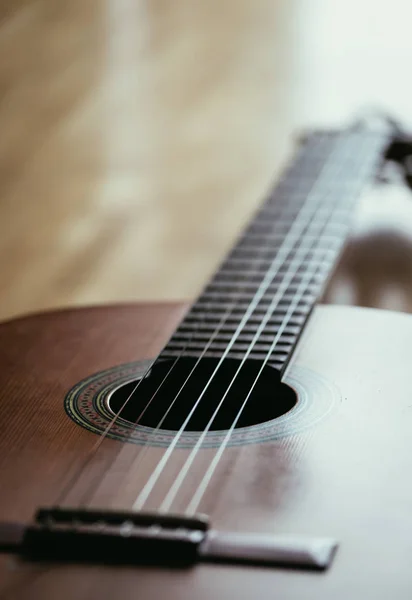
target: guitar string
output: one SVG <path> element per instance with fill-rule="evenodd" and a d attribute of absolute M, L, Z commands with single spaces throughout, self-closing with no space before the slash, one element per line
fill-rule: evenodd
<path fill-rule="evenodd" d="M 187 424 L 198 406 L 212 380 L 216 374 L 223 361 L 226 357 L 240 331 L 254 310 L 273 278 L 273 274 L 278 272 L 279 258 L 282 264 L 293 248 L 299 235 L 294 236 L 296 228 L 301 233 L 302 233 L 307 225 L 306 220 L 300 231 L 299 230 L 300 221 L 296 220 L 293 225 L 283 244 L 276 255 L 271 267 L 267 272 L 266 276 L 249 307 L 233 336 L 204 389 L 193 406 L 186 419 L 174 438 L 144 487 L 134 503 L 133 508 L 137 510 L 142 508 L 161 474 Z M 284 281 L 283 281 L 268 311 L 274 306 L 276 307 L 278 301 L 284 293 Z M 266 323 L 263 322 L 257 332 L 252 343 L 256 341 Z M 309 195 L 302 207 L 301 212 L 309 201 Z M 292 238 L 293 242 L 291 246 L 286 243 L 291 241 Z M 322 171 L 326 168 L 326 163 Z"/>
<path fill-rule="evenodd" d="M 322 264 L 326 259 L 329 252 L 339 250 L 339 246 L 342 246 L 342 241 L 338 239 L 337 243 L 331 244 L 323 250 L 323 259 L 321 260 L 314 273 L 307 272 L 305 277 L 303 277 L 294 296 L 283 321 L 273 341 L 249 391 L 241 406 L 235 419 L 226 434 L 212 461 L 197 488 L 184 513 L 189 514 L 195 513 L 200 503 L 208 485 L 215 471 L 224 451 L 228 444 L 235 428 L 248 401 L 256 385 L 263 370 L 266 366 L 289 320 L 300 301 L 305 295 L 310 286 L 311 281 L 318 271 L 322 271 L 324 264 Z M 185 476 L 181 476 L 182 470 L 179 474 L 179 483 L 176 479 L 159 509 L 165 511 L 170 507 L 180 488 L 188 471 L 196 456 L 196 451 L 191 460 L 184 464 Z M 332 207 L 328 218 L 323 226 L 322 231 L 327 231 L 337 209 L 339 210 L 339 206 L 337 205 Z M 363 187 L 363 175 L 362 170 L 366 171 L 370 169 L 369 165 L 359 172 L 354 187 L 359 188 Z M 208 423 L 207 430 L 211 426 L 219 408 L 218 407 Z M 349 231 L 349 224 L 344 228 Z M 231 384 L 232 384 L 238 373 L 236 373 Z M 197 451 L 201 448 L 199 444 Z M 358 188 L 358 193 L 362 190 Z M 321 243 L 316 246 L 319 248 Z M 351 206 L 347 210 L 348 213 Z"/>
<path fill-rule="evenodd" d="M 136 391 L 142 380 L 140 380 L 137 384 L 123 404 L 119 411 L 115 414 L 113 418 L 99 440 L 89 454 L 89 459 L 85 461 L 85 464 L 80 469 L 80 474 L 75 478 L 75 482 L 79 478 L 84 470 L 87 466 L 87 464 L 91 458 L 96 452 L 121 412 L 129 401 Z M 195 327 L 192 331 L 190 336 L 180 354 L 175 360 L 166 375 L 164 379 L 158 387 L 150 401 L 153 399 L 177 362 L 185 352 L 190 344 L 194 334 L 198 328 L 200 324 L 204 321 L 205 315 L 203 315 L 203 319 L 199 320 L 195 325 Z M 144 374 L 142 379 L 143 379 L 158 360 L 157 358 L 150 366 Z M 145 411 L 142 412 L 138 418 L 139 421 Z M 67 487 L 70 491 L 71 485 L 71 481 Z M 64 490 L 61 496 L 65 495 Z M 209 301 L 206 305 L 207 307 L 210 303 Z"/>
<path fill-rule="evenodd" d="M 111 422 L 101 437 L 99 441 L 94 448 L 90 451 L 89 455 L 94 455 L 106 436 L 108 432 L 126 405 L 134 394 L 142 380 L 140 380 L 136 386 L 132 391 L 118 412 L 113 418 Z M 203 318 L 197 322 L 179 356 L 175 360 L 171 368 L 167 373 L 164 379 L 159 386 L 155 392 L 154 395 L 157 393 L 172 369 L 176 363 L 181 357 L 185 352 L 190 344 L 194 334 L 197 330 L 199 325 L 201 325 L 204 321 L 205 315 L 203 315 Z M 149 366 L 142 379 L 148 374 L 150 370 L 156 363 L 159 357 Z M 80 468 L 80 473 L 78 477 L 80 477 L 87 464 Z M 206 305 L 210 305 L 209 301 Z M 142 415 L 139 415 L 139 419 L 140 419 Z"/>
<path fill-rule="evenodd" d="M 167 496 L 159 509 L 165 511 L 169 507 L 174 496 L 174 491 L 178 489 L 181 482 L 184 478 L 184 473 L 186 470 L 184 467 L 183 470 L 179 473 L 178 477 L 175 481 L 173 487 L 169 492 Z M 210 427 L 216 414 L 219 409 L 219 406 L 215 412 L 209 423 L 208 428 Z M 186 462 L 184 466 L 189 465 L 190 467 L 190 461 L 191 456 Z M 359 172 L 358 177 L 358 185 L 360 185 L 360 178 L 361 172 Z M 282 332 L 282 331 L 278 335 L 274 345 L 276 344 Z M 196 447 L 192 452 L 192 456 L 196 455 Z M 284 329 L 286 321 L 281 327 L 282 330 Z M 199 447 L 202 440 L 199 440 L 197 446 Z M 205 436 L 205 432 L 203 432 L 202 439 Z M 332 217 L 333 210 L 329 213 Z M 311 273 L 309 281 L 313 276 Z M 323 253 L 325 256 L 325 251 L 324 249 Z M 296 301 L 298 302 L 301 300 L 299 299 Z M 303 284 L 302 281 L 300 288 Z M 236 372 L 238 373 L 240 369 Z"/>
<path fill-rule="evenodd" d="M 196 444 L 188 456 L 161 505 L 159 510 L 164 512 L 169 509 L 202 445 L 204 440 L 212 425 L 228 394 L 250 354 L 261 333 L 258 332 L 242 359 L 231 381 L 209 421 L 206 427 L 203 431 Z M 291 315 L 307 291 L 305 287 L 315 275 L 313 272 L 308 272 L 302 279 L 288 309 L 287 313 L 281 323 L 270 348 L 269 353 L 266 357 L 259 371 L 258 376 L 259 377 L 273 350 L 289 321 Z M 304 256 L 299 258 L 295 263 L 296 267 L 293 271 L 289 271 L 290 278 L 288 283 L 286 283 L 286 289 L 297 273 L 299 268 L 304 260 L 313 250 L 312 246 L 308 249 L 305 248 Z M 332 210 L 329 217 L 316 232 L 311 232 L 321 235 L 328 226 L 336 211 Z M 267 314 L 261 325 L 261 331 L 263 331 L 277 306 L 278 302 L 274 299 L 275 308 Z M 234 422 L 236 424 L 243 410 L 245 402 Z M 315 250 L 321 248 L 322 242 L 315 244 Z M 251 392 L 254 388 L 256 381 L 248 393 L 247 398 L 249 398 Z M 233 424 L 229 429 L 231 433 Z M 319 220 L 314 223 L 319 225 Z"/>
<path fill-rule="evenodd" d="M 56 503 L 61 504 L 72 488 L 77 483 L 92 460 L 113 426 L 138 389 L 143 380 L 150 372 L 150 371 L 160 359 L 160 354 L 156 359 L 144 373 L 126 399 L 107 426 L 103 433 L 90 452 L 80 469 L 68 483 L 58 497 Z M 205 323 L 206 312 L 201 319 L 197 321 L 195 327 L 185 345 L 176 358 L 160 383 L 154 392 L 146 406 L 134 422 L 135 426 L 139 424 L 140 420 L 166 381 L 179 360 L 184 356 L 192 341 L 197 330 Z M 89 479 L 88 483 L 78 501 L 78 507 L 84 507 L 89 503 L 97 488 L 104 476 L 97 474 Z M 164 421 L 171 409 L 176 397 L 154 429 L 150 434 L 138 453 L 138 458 L 141 453 L 145 454 L 152 439 L 161 427 Z M 235 306 L 238 299 L 235 300 L 232 306 L 222 318 L 221 322 L 213 333 L 208 345 L 210 346 L 220 329 L 225 323 L 231 311 Z M 110 461 L 101 466 L 101 472 L 107 471 L 115 462 L 123 451 L 121 447 Z M 201 355 L 184 383 L 188 380 L 202 356 Z M 137 459 L 139 467 L 144 457 L 143 455 L 141 460 Z M 207 301 L 206 306 L 212 303 Z"/>
<path fill-rule="evenodd" d="M 143 507 L 164 468 L 189 421 L 222 363 L 226 357 L 241 331 L 265 293 L 278 272 L 278 267 L 282 265 L 285 259 L 292 250 L 299 236 L 305 229 L 307 225 L 307 221 L 299 220 L 299 216 L 311 201 L 313 195 L 316 191 L 316 183 L 322 180 L 323 176 L 335 154 L 343 148 L 335 141 L 335 145 L 327 160 L 325 161 L 313 186 L 306 198 L 289 232 L 277 252 L 274 259 L 240 323 L 222 355 L 217 365 L 203 391 L 196 401 L 181 427 L 178 431 L 138 496 L 133 506 L 133 510 L 138 510 Z"/>
<path fill-rule="evenodd" d="M 119 410 L 115 413 L 99 438 L 87 454 L 82 464 L 69 480 L 58 495 L 56 499 L 56 504 L 61 504 L 68 495 L 73 487 L 79 480 L 88 466 L 117 420 L 119 419 L 120 415 L 133 397 L 145 378 L 158 361 L 160 357 L 160 354 L 153 363 L 148 367 L 129 394 L 121 406 Z M 191 342 L 196 332 L 205 321 L 206 315 L 206 311 L 201 320 L 197 321 L 195 327 L 185 345 L 178 356 L 174 361 L 164 378 L 155 391 L 148 404 L 150 404 L 159 391 L 178 362 L 185 353 Z M 141 418 L 148 407 L 147 404 L 144 410 L 134 423 L 138 424 Z M 80 500 L 80 506 L 85 502 L 83 498 L 89 495 L 87 490 Z M 234 308 L 238 299 L 235 298 L 232 308 Z M 117 457 L 116 455 L 111 462 L 111 465 Z M 160 428 L 161 424 L 156 426 L 156 430 Z M 218 329 L 215 333 L 219 333 L 220 323 Z M 266 247 L 265 252 L 269 251 Z M 246 285 L 245 281 L 243 287 Z"/>
<path fill-rule="evenodd" d="M 101 435 L 92 447 L 87 453 L 81 465 L 69 479 L 57 496 L 55 500 L 55 505 L 62 505 L 64 501 L 68 496 L 74 487 L 79 481 L 95 456 L 114 425 L 119 418 L 129 401 L 157 361 L 158 357 L 146 370 L 126 399 L 118 410 L 109 422 Z M 77 502 L 81 508 L 85 503 L 84 498 L 88 496 L 88 488 L 94 484 L 95 477 L 93 477 L 84 493 Z M 155 393 L 159 390 L 168 377 L 175 364 L 181 357 L 179 354 L 172 365 L 157 389 Z M 112 460 L 110 464 L 113 464 L 117 454 Z M 180 353 L 183 354 L 186 348 Z M 107 466 L 102 467 L 106 470 Z"/>
<path fill-rule="evenodd" d="M 167 416 L 172 408 L 174 403 L 178 399 L 179 391 L 178 393 L 158 423 L 156 424 L 156 428 L 151 431 L 144 443 L 137 453 L 137 457 L 132 462 L 132 467 L 135 471 L 140 466 L 150 447 L 150 444 L 156 436 Z M 81 502 L 83 505 L 89 503 L 101 481 L 96 485 L 94 481 L 88 486 L 88 490 L 82 495 Z M 219 326 L 213 333 L 207 345 L 191 370 L 184 383 L 188 380 L 199 362 L 206 352 L 214 340 L 219 330 Z M 166 378 L 165 378 L 160 386 L 156 390 L 151 398 L 150 402 L 153 400 L 164 382 Z M 118 453 L 111 462 L 111 466 L 117 460 L 122 452 L 121 448 Z M 139 424 L 140 414 L 138 418 L 135 422 L 135 426 Z M 222 325 L 224 324 L 226 313 L 222 318 Z"/>
<path fill-rule="evenodd" d="M 170 411 L 188 380 L 222 328 L 226 323 L 234 308 L 238 305 L 242 292 L 247 284 L 247 279 L 238 283 L 235 289 L 236 294 L 212 334 L 201 354 L 183 384 L 181 388 L 162 417 L 148 437 L 139 452 L 132 466 L 135 471 L 142 462 L 150 447 L 150 444 L 157 434 Z M 185 346 L 150 399 L 144 410 L 135 421 L 136 426 L 139 422 L 148 406 L 153 400 L 179 359 L 181 358 L 188 349 L 195 333 L 205 321 L 207 313 L 207 308 L 213 302 L 209 300 L 206 304 L 206 311 L 201 319 L 197 322 L 195 328 Z M 250 265 L 246 274 L 254 273 L 256 268 L 261 265 L 267 254 L 273 251 L 273 248 L 267 246 L 261 248 L 257 257 Z M 83 505 L 90 501 L 98 486 L 100 481 L 96 484 L 94 477 L 87 487 L 80 500 L 80 505 Z M 131 399 L 138 387 L 137 385 L 132 391 L 120 409 L 120 413 Z M 282 207 L 279 215 L 280 219 L 291 209 L 286 205 Z M 120 455 L 122 451 L 121 449 L 110 462 L 109 467 L 113 465 Z M 276 188 L 277 190 L 282 182 L 288 175 L 287 172 L 281 179 Z M 264 204 L 263 208 L 269 203 L 273 196 L 271 194 L 268 199 Z M 272 227 L 272 232 L 276 227 L 278 223 L 274 223 Z M 300 157 L 298 155 L 293 166 L 296 164 Z M 151 366 L 147 372 L 147 374 L 154 365 L 156 360 Z M 230 262 L 230 255 L 226 261 Z M 307 158 L 303 155 L 303 159 Z"/>
<path fill-rule="evenodd" d="M 226 434 L 224 439 L 195 494 L 186 511 L 190 512 L 197 507 L 224 450 L 229 442 L 231 436 L 261 374 L 272 354 L 291 316 L 308 289 L 312 280 L 321 267 L 331 249 L 322 249 L 322 238 L 315 246 L 315 250 L 309 249 L 306 254 L 321 249 L 323 257 L 315 272 L 307 272 L 301 281 L 284 318 L 274 338 L 263 363 L 234 421 Z M 178 475 L 160 507 L 160 511 L 167 511 L 173 502 L 188 473 L 190 468 L 198 453 L 206 436 L 212 425 L 215 418 L 244 363 L 253 348 L 249 348 L 244 357 L 232 380 L 196 445 L 191 451 Z M 337 202 L 332 205 L 327 218 L 319 227 L 319 220 L 314 222 L 319 236 L 328 231 L 339 206 Z M 361 170 L 353 187 L 360 187 Z M 340 239 L 337 244 L 341 244 Z M 255 339 L 252 344 L 256 343 Z"/>
<path fill-rule="evenodd" d="M 145 378 L 160 359 L 160 352 L 158 356 L 146 370 L 136 384 L 123 403 L 118 411 L 114 414 L 101 435 L 86 455 L 83 462 L 64 486 L 55 499 L 55 505 L 61 505 L 72 489 L 76 485 L 95 456 L 114 425 L 129 402 L 134 395 Z M 175 359 L 143 411 L 139 416 L 135 424 L 138 423 L 146 410 L 167 379 L 179 360 L 182 358 L 190 344 L 196 332 L 205 321 L 205 314 L 196 324 L 188 339 L 179 354 Z M 96 477 L 93 477 L 79 501 L 79 507 L 83 506 L 87 502 L 87 498 L 90 494 L 90 488 L 94 485 Z M 110 461 L 109 467 L 113 464 L 121 450 Z M 107 465 L 105 465 L 103 470 L 107 470 Z"/>
<path fill-rule="evenodd" d="M 185 511 L 185 514 L 194 514 L 196 511 L 204 495 L 212 477 L 221 459 L 223 453 L 229 443 L 230 439 L 254 388 L 263 370 L 267 364 L 283 331 L 286 326 L 287 322 L 294 310 L 306 293 L 314 276 L 322 269 L 320 265 L 314 273 L 309 273 L 308 281 L 302 280 L 302 283 L 308 283 L 306 289 L 302 291 L 301 295 L 296 297 L 295 302 L 289 310 L 275 338 L 272 343 L 267 355 L 255 379 L 232 424 L 225 436 L 205 474 L 202 479 Z M 166 503 L 166 497 L 161 506 L 161 510 L 167 510 L 172 503 L 179 490 L 177 488 L 171 498 Z M 188 466 L 186 473 L 187 474 L 191 465 L 197 456 L 193 456 L 191 462 Z M 183 477 L 179 487 L 184 484 Z M 211 419 L 208 426 L 212 424 L 213 420 Z M 216 413 L 213 416 L 215 419 Z"/>
<path fill-rule="evenodd" d="M 75 481 L 80 477 L 90 461 L 92 457 L 97 451 L 98 448 L 101 444 L 112 426 L 125 406 L 129 401 L 134 394 L 141 382 L 140 380 L 128 397 L 118 412 L 113 418 L 109 425 L 106 429 L 99 441 L 91 451 L 88 459 L 80 470 L 80 474 L 76 477 L 78 470 L 74 477 Z M 194 333 L 198 328 L 199 324 L 201 324 L 204 320 L 204 316 L 201 321 L 197 323 L 189 339 L 186 344 L 183 348 L 180 354 L 176 359 L 167 373 L 164 380 L 158 387 L 154 394 L 156 394 L 175 365 L 176 363 L 186 351 L 193 337 Z M 157 362 L 155 361 L 149 368 L 146 372 L 145 376 L 154 365 Z M 67 485 L 67 489 L 71 489 L 72 481 Z M 112 459 L 115 460 L 116 456 Z M 139 415 L 139 419 L 140 417 L 143 415 Z"/>

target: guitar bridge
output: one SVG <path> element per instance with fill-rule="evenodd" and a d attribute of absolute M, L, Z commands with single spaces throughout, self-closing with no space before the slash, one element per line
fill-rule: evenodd
<path fill-rule="evenodd" d="M 305 538 L 294 536 L 276 536 L 241 533 L 219 532 L 210 529 L 208 518 L 200 514 L 192 517 L 167 514 L 53 508 L 39 510 L 32 525 L 0 523 L 0 552 L 17 553 L 24 559 L 34 561 L 92 563 L 131 565 L 152 565 L 172 567 L 188 567 L 202 561 L 220 561 L 234 563 L 246 563 L 287 566 L 316 569 L 326 569 L 331 563 L 338 544 L 333 540 L 322 538 Z"/>

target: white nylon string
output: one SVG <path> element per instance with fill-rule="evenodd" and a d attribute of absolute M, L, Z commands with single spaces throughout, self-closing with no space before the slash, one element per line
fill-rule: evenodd
<path fill-rule="evenodd" d="M 303 277 L 293 298 L 283 321 L 271 345 L 255 379 L 235 419 L 226 434 L 213 459 L 186 509 L 185 513 L 190 514 L 195 513 L 220 460 L 227 446 L 246 405 L 256 385 L 263 370 L 266 366 L 288 322 L 297 306 L 307 290 L 314 275 L 314 273 L 307 272 L 305 277 Z M 180 485 L 178 487 L 176 479 L 160 508 L 167 511 L 173 501 L 184 479 L 182 472 L 184 469 L 186 475 L 195 457 L 195 455 L 187 466 L 188 459 L 179 474 Z M 332 210 L 323 228 L 327 231 L 328 225 L 334 216 L 334 211 Z M 328 252 L 336 250 L 331 243 L 330 247 L 324 250 L 324 258 Z M 207 426 L 210 427 L 216 415 L 213 416 Z M 315 274 L 322 268 L 321 263 L 316 269 Z M 342 245 L 339 240 L 334 246 Z M 319 249 L 320 244 L 316 245 Z"/>
<path fill-rule="evenodd" d="M 204 395 L 210 384 L 240 333 L 266 292 L 282 265 L 308 224 L 307 220 L 298 219 L 312 201 L 313 196 L 317 196 L 316 187 L 325 177 L 325 171 L 329 182 L 331 175 L 328 168 L 338 151 L 342 152 L 342 146 L 337 143 L 325 162 L 313 187 L 306 198 L 289 232 L 285 238 L 271 264 L 262 282 L 227 346 L 203 391 L 196 401 L 181 427 L 178 431 L 140 493 L 133 506 L 133 510 L 139 510 L 143 507 L 179 440 L 189 421 Z M 275 307 L 290 283 L 290 279 L 284 279 L 279 290 L 270 306 L 270 310 Z M 259 328 L 259 336 L 270 317 L 263 321 L 264 325 Z M 253 346 L 258 336 L 255 336 L 252 343 Z M 341 164 L 337 163 L 340 169 Z M 324 192 L 321 197 L 325 197 Z"/>
<path fill-rule="evenodd" d="M 263 321 L 244 356 L 223 396 L 208 423 L 188 457 L 160 507 L 161 512 L 169 509 L 202 444 L 214 420 L 225 400 L 240 371 L 253 349 L 254 345 L 257 341 L 271 317 L 278 303 L 279 297 L 275 296 Z M 293 298 L 286 314 L 271 345 L 263 364 L 259 371 L 258 377 L 259 377 L 270 356 L 285 328 L 291 315 L 304 295 L 307 285 L 315 275 L 312 271 L 304 276 Z M 295 268 L 287 272 L 288 280 L 284 284 L 286 288 L 296 274 L 306 256 L 314 250 L 310 247 L 301 255 L 297 252 L 297 259 L 292 263 Z M 240 411 L 235 419 L 234 423 L 229 430 L 231 434 L 241 414 L 246 403 L 246 400 L 242 405 Z M 313 235 L 322 233 L 322 228 L 312 232 Z M 247 396 L 247 400 L 256 383 L 257 378 Z M 328 220 L 323 224 L 323 228 L 327 227 Z M 320 246 L 319 243 L 315 248 Z M 316 224 L 320 223 L 316 220 Z"/>
<path fill-rule="evenodd" d="M 157 424 L 155 428 L 148 437 L 138 455 L 132 467 L 136 469 L 140 466 L 150 448 L 150 444 L 162 426 L 166 418 L 200 361 L 205 355 L 218 334 L 226 323 L 228 318 L 238 303 L 241 292 L 246 288 L 247 280 L 238 283 L 236 290 L 236 294 L 218 324 L 190 372 L 165 413 Z M 174 361 L 156 390 L 145 407 L 136 420 L 134 424 L 138 424 L 148 408 L 165 382 L 177 363 L 184 355 L 189 346 L 195 332 L 204 322 L 207 307 L 213 302 L 206 302 L 205 313 L 200 321 L 196 323 L 195 329 L 179 355 Z M 144 378 L 150 369 L 149 368 L 142 378 L 136 385 L 130 393 L 120 409 L 109 424 L 102 436 L 105 437 L 121 412 L 132 398 Z M 248 269 L 248 273 L 254 273 L 254 269 L 260 265 L 265 256 L 271 249 L 266 246 L 261 248 Z M 83 504 L 87 499 L 93 492 L 93 485 L 90 485 L 81 500 Z M 280 218 L 287 214 L 290 207 L 286 206 L 280 212 Z M 99 445 L 103 441 L 99 439 Z M 274 224 L 272 230 L 274 229 L 276 224 Z"/>
<path fill-rule="evenodd" d="M 314 274 L 310 273 L 308 278 L 303 280 L 296 293 L 284 319 L 271 345 L 267 355 L 250 390 L 242 404 L 236 417 L 226 434 L 213 459 L 185 511 L 185 514 L 195 513 L 225 449 L 229 442 L 235 428 L 262 372 L 268 361 L 286 325 L 294 310 L 305 293 L 306 289 L 303 289 L 305 285 L 309 284 Z M 202 444 L 198 444 L 197 451 L 192 457 L 190 454 L 187 460 L 179 474 L 178 481 L 176 479 L 161 506 L 161 510 L 167 510 L 172 503 L 200 448 Z M 217 413 L 217 409 L 207 427 L 210 427 Z"/>
<path fill-rule="evenodd" d="M 149 435 L 133 464 L 133 469 L 136 470 L 141 464 L 150 448 L 150 444 L 162 426 L 167 416 L 180 395 L 186 384 L 190 378 L 200 361 L 204 356 L 215 339 L 221 328 L 225 324 L 226 320 L 236 303 L 236 300 L 233 305 L 230 306 L 223 316 L 217 327 L 208 341 L 182 385 L 171 403 L 165 413 L 157 424 L 155 429 Z M 158 387 L 155 393 L 156 394 L 159 389 Z M 150 399 L 153 400 L 154 396 Z"/>
<path fill-rule="evenodd" d="M 118 411 L 116 412 L 95 444 L 87 455 L 82 465 L 69 480 L 55 500 L 56 505 L 61 504 L 75 484 L 80 478 L 101 446 L 114 424 L 137 391 L 139 387 L 156 362 L 156 361 L 149 367 L 130 392 Z M 196 324 L 189 338 L 178 356 L 174 359 L 172 364 L 147 404 L 134 423 L 138 424 L 161 388 L 166 381 L 178 362 L 184 355 L 192 340 L 195 332 L 204 323 L 205 315 Z M 82 495 L 79 499 L 79 506 L 86 504 L 89 498 L 93 493 L 96 488 L 94 478 L 85 489 Z M 208 343 L 207 350 L 224 324 L 226 319 L 236 304 L 238 297 L 235 297 L 231 306 L 223 316 L 222 320 L 217 327 Z M 166 413 L 156 427 L 154 431 L 143 446 L 143 450 L 138 454 L 144 453 L 145 448 L 149 445 L 150 441 L 155 434 L 161 427 L 174 402 L 178 398 L 176 397 Z M 121 452 L 121 449 L 111 462 L 113 463 Z M 206 302 L 206 311 L 211 302 Z M 138 465 L 142 462 L 140 458 Z"/>
<path fill-rule="evenodd" d="M 76 484 L 99 449 L 113 426 L 140 386 L 145 378 L 158 360 L 155 360 L 138 381 L 123 403 L 120 408 L 114 415 L 99 438 L 86 457 L 81 467 L 73 475 L 55 500 L 56 505 L 61 504 L 75 484 Z M 189 338 L 178 356 L 174 359 L 172 364 L 142 412 L 139 415 L 134 424 L 138 424 L 161 388 L 166 381 L 178 362 L 184 355 L 193 338 L 194 334 L 197 330 L 204 322 L 204 316 L 196 325 Z M 93 478 L 85 488 L 83 493 L 79 499 L 79 506 L 85 505 L 95 490 L 95 478 Z M 157 426 L 156 431 L 160 428 L 167 413 Z M 118 454 L 111 460 L 111 465 L 121 453 L 121 449 Z M 149 444 L 149 440 L 147 440 L 143 448 Z M 205 305 L 208 306 L 210 302 Z"/>

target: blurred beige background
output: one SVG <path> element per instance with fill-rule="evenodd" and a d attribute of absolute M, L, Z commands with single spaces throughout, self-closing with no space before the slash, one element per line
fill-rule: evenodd
<path fill-rule="evenodd" d="M 0 319 L 53 307 L 124 301 L 192 298 L 196 295 L 259 202 L 293 148 L 294 137 L 302 129 L 315 125 L 345 124 L 359 109 L 378 105 L 411 125 L 412 4 L 407 0 L 209 0 L 205 2 L 190 0 L 0 0 L 0 264 L 1 270 Z M 403 230 L 384 272 L 393 277 L 393 264 L 400 265 L 395 280 L 406 289 L 406 301 L 389 305 L 409 310 L 409 283 L 412 279 L 410 233 L 412 218 L 407 195 L 395 192 L 396 200 L 365 204 L 358 230 L 363 234 L 371 224 Z M 372 268 L 374 241 L 358 276 L 367 286 L 365 303 L 377 304 L 382 270 Z"/>

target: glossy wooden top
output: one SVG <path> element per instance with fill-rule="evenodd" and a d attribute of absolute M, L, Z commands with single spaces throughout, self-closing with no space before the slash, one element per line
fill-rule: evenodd
<path fill-rule="evenodd" d="M 250 598 L 257 594 L 263 600 L 279 596 L 287 600 L 368 598 L 408 600 L 411 588 L 410 543 L 412 488 L 409 475 L 412 468 L 410 378 L 412 322 L 411 316 L 361 309 L 319 307 L 312 317 L 288 376 L 290 384 L 303 387 L 301 418 L 308 419 L 312 407 L 321 406 L 320 421 L 305 421 L 305 429 L 297 430 L 296 412 L 287 425 L 290 434 L 267 443 L 234 446 L 225 452 L 201 502 L 199 510 L 209 513 L 214 527 L 224 530 L 336 537 L 341 545 L 330 570 L 321 574 L 293 570 L 204 564 L 185 572 L 165 569 L 114 568 L 18 564 L 9 556 L 0 556 L 0 598 L 10 600 L 42 600 L 46 598 L 89 600 L 169 598 L 174 600 Z M 143 305 L 61 312 L 21 319 L 0 326 L 0 404 L 3 412 L 0 421 L 0 514 L 3 519 L 29 519 L 38 505 L 53 502 L 73 470 L 83 463 L 85 454 L 98 438 L 69 419 L 63 408 L 63 398 L 68 389 L 84 377 L 117 364 L 154 356 L 180 317 L 182 306 Z M 106 439 L 88 473 L 71 491 L 71 504 L 76 502 L 92 484 L 91 505 L 129 508 L 165 450 L 152 447 L 139 464 L 137 446 Z M 217 450 L 210 448 L 202 450 L 173 504 L 173 510 L 184 510 Z M 159 507 L 189 452 L 178 449 L 155 488 L 146 509 Z"/>

